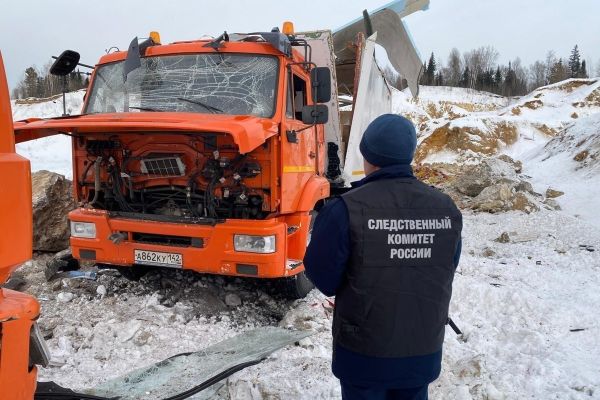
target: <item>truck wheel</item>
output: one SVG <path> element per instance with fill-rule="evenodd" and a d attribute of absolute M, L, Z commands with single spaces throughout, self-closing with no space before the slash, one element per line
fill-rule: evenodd
<path fill-rule="evenodd" d="M 293 277 L 285 279 L 286 290 L 286 294 L 288 298 L 293 299 L 301 299 L 307 296 L 308 293 L 314 288 L 314 284 L 308 278 L 305 271 L 303 271 Z"/>

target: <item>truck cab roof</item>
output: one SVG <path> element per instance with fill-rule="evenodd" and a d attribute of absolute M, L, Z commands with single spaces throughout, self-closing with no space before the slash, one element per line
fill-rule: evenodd
<path fill-rule="evenodd" d="M 232 34 L 231 37 L 237 40 L 225 41 L 221 42 L 218 50 L 206 45 L 212 42 L 212 39 L 202 39 L 186 41 L 179 41 L 168 44 L 150 46 L 146 49 L 144 57 L 160 56 L 182 54 L 205 53 L 243 53 L 258 54 L 276 56 L 287 56 L 285 49 L 275 46 L 264 39 L 258 34 Z M 119 51 L 102 56 L 97 65 L 101 65 L 124 60 L 127 58 L 128 51 Z M 300 62 L 304 61 L 303 55 L 295 49 L 291 49 L 289 54 L 292 62 Z"/>

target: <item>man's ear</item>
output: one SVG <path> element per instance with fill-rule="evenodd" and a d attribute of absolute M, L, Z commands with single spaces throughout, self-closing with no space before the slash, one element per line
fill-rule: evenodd
<path fill-rule="evenodd" d="M 367 176 L 376 171 L 380 169 L 380 167 L 378 167 L 370 163 L 365 159 L 363 158 L 364 171 L 366 176 Z"/>

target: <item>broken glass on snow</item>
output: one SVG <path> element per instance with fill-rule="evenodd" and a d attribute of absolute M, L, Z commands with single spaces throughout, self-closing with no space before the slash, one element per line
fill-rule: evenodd
<path fill-rule="evenodd" d="M 166 399 L 191 391 L 206 382 L 213 384 L 226 377 L 230 374 L 246 366 L 256 364 L 273 352 L 313 334 L 309 331 L 294 331 L 273 327 L 262 327 L 238 335 L 218 343 L 198 352 L 175 356 L 150 366 L 133 371 L 121 377 L 110 380 L 92 389 L 81 391 L 87 394 L 109 398 L 118 397 L 123 400 L 144 399 Z"/>
<path fill-rule="evenodd" d="M 193 54 L 146 57 L 141 59 L 141 67 L 130 72 L 125 82 L 123 74 L 124 61 L 103 65 L 96 70 L 93 86 L 85 113 L 137 112 L 141 111 L 160 112 L 170 111 L 175 112 L 220 113 L 236 115 L 251 115 L 261 117 L 271 117 L 274 113 L 278 71 L 278 62 L 277 57 L 249 54 L 203 53 Z"/>

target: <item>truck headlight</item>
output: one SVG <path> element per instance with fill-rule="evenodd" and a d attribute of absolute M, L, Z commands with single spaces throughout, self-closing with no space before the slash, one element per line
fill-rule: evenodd
<path fill-rule="evenodd" d="M 263 253 L 263 254 L 270 253 L 274 253 L 276 250 L 276 246 L 275 235 L 267 236 L 239 235 L 234 235 L 234 249 L 240 252 Z"/>
<path fill-rule="evenodd" d="M 71 221 L 70 224 L 71 232 L 71 236 L 81 238 L 96 238 L 96 227 L 94 223 L 82 222 Z"/>

